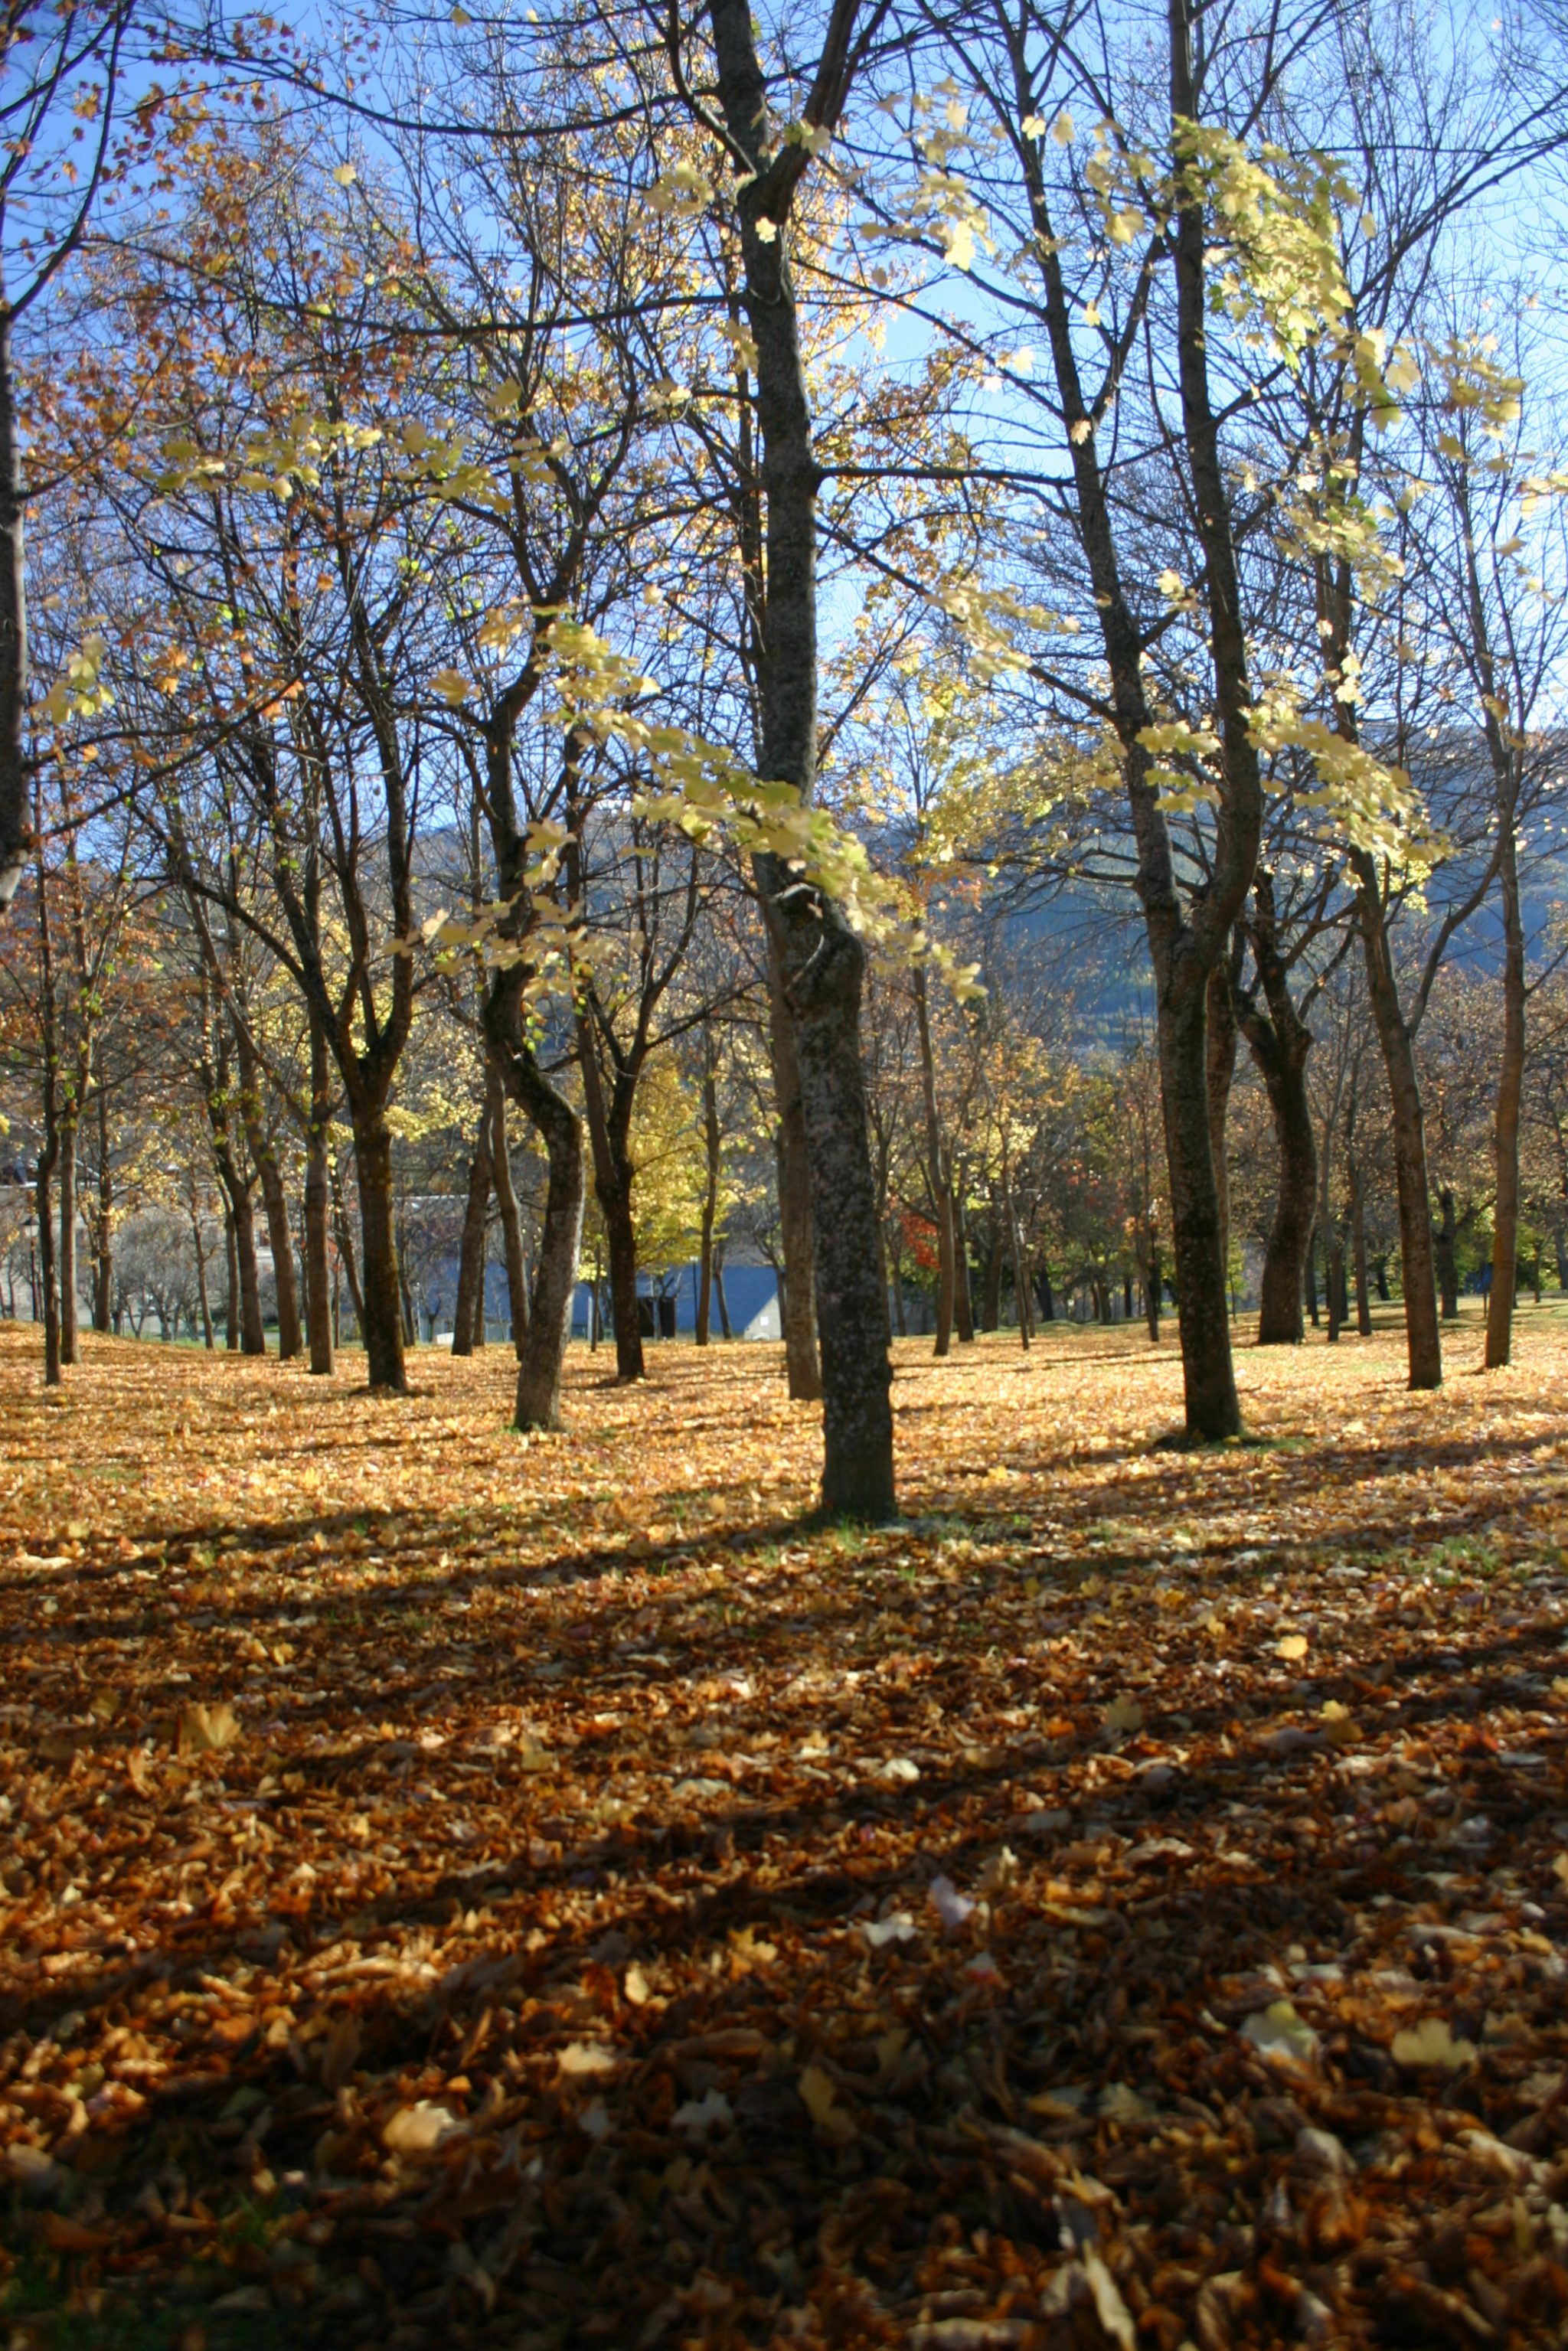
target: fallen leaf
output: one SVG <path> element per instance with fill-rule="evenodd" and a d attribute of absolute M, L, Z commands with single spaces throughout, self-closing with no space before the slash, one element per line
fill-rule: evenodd
<path fill-rule="evenodd" d="M 1473 2062 L 1477 2053 L 1474 2043 L 1453 2035 L 1446 2019 L 1429 2015 L 1414 2027 L 1396 2032 L 1391 2044 L 1391 2053 L 1396 2064 L 1413 2069 L 1458 2070 Z"/>

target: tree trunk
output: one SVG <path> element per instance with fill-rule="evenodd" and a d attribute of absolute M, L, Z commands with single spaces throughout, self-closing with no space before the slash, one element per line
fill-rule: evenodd
<path fill-rule="evenodd" d="M 528 1287 L 520 1213 L 513 1180 L 506 1114 L 506 1093 L 501 1075 L 492 1058 L 487 1058 L 487 1082 L 491 1123 L 491 1160 L 492 1178 L 500 1217 L 507 1287 L 512 1343 L 520 1361 L 528 1322 Z"/>
<path fill-rule="evenodd" d="M 1487 1368 L 1501 1367 L 1509 1363 L 1517 1270 L 1520 1208 L 1520 1127 L 1526 1046 L 1526 982 L 1524 937 L 1518 874 L 1512 790 L 1500 812 L 1501 833 L 1500 867 L 1504 935 L 1503 1031 L 1494 1122 L 1495 1194 L 1491 1288 L 1489 1301 L 1484 1362 Z"/>
<path fill-rule="evenodd" d="M 33 840 L 28 819 L 31 776 L 26 752 L 27 657 L 24 520 L 11 320 L 0 279 L 0 911 L 8 907 L 16 891 Z"/>
<path fill-rule="evenodd" d="M 1155 1241 L 1151 1243 L 1145 1285 L 1145 1311 L 1146 1325 L 1151 1343 L 1157 1343 L 1160 1336 L 1161 1293 L 1163 1283 L 1159 1244 Z"/>
<path fill-rule="evenodd" d="M 205 1253 L 202 1238 L 199 1214 L 193 1201 L 190 1210 L 196 1270 L 198 1295 L 204 1343 L 207 1353 L 214 1350 L 214 1334 L 206 1275 Z"/>
<path fill-rule="evenodd" d="M 77 1101 L 71 1100 L 69 1114 L 60 1122 L 58 1162 L 59 1237 L 58 1263 L 60 1350 L 62 1365 L 72 1366 L 78 1361 L 78 1321 L 77 1290 Z"/>
<path fill-rule="evenodd" d="M 1036 1280 L 1036 1292 L 1038 1296 L 1040 1320 L 1053 1322 L 1058 1313 L 1048 1262 L 1042 1257 Z"/>
<path fill-rule="evenodd" d="M 1158 1008 L 1163 1108 L 1177 1280 L 1177 1314 L 1183 1360 L 1186 1432 L 1194 1438 L 1211 1443 L 1239 1433 L 1241 1423 L 1229 1340 L 1229 1320 L 1209 1123 L 1206 1023 L 1207 974 L 1187 966 L 1176 985 L 1163 987 Z"/>
<path fill-rule="evenodd" d="M 1001 1288 L 1006 1251 L 1003 1216 L 993 1205 L 993 1228 L 987 1259 L 982 1312 L 982 1327 L 988 1332 L 997 1332 L 1000 1323 Z"/>
<path fill-rule="evenodd" d="M 951 1197 L 951 1217 L 954 1244 L 955 1289 L 955 1321 L 959 1344 L 973 1344 L 976 1335 L 967 1217 L 961 1186 L 955 1184 Z"/>
<path fill-rule="evenodd" d="M 1206 1013 L 1206 1076 L 1210 1138 L 1219 1224 L 1220 1258 L 1228 1284 L 1229 1264 L 1229 1203 L 1227 1130 L 1228 1102 L 1234 1081 L 1238 1024 L 1231 974 L 1231 959 L 1228 955 L 1208 975 Z"/>
<path fill-rule="evenodd" d="M 99 1158 L 97 1228 L 95 1238 L 93 1284 L 93 1326 L 100 1333 L 110 1332 L 112 1321 L 113 1251 L 113 1182 L 110 1146 L 107 1094 L 100 1084 L 98 1094 Z"/>
<path fill-rule="evenodd" d="M 45 1384 L 49 1386 L 60 1385 L 62 1375 L 59 1291 L 56 1249 L 52 1176 L 59 1156 L 59 1133 L 55 1101 L 55 1080 L 51 1062 L 47 1058 L 44 1089 L 44 1144 L 37 1159 L 35 1191 L 37 1215 L 38 1272 L 34 1290 L 36 1316 L 41 1289 L 45 1343 Z"/>
<path fill-rule="evenodd" d="M 769 1042 L 778 1115 L 777 1156 L 783 1270 L 780 1302 L 788 1389 L 792 1400 L 815 1401 L 823 1395 L 816 1329 L 810 1172 L 808 1157 L 805 1122 L 793 1033 L 781 991 L 782 984 L 778 949 L 769 937 Z"/>
<path fill-rule="evenodd" d="M 927 977 L 924 965 L 916 964 L 913 977 L 925 1135 L 925 1180 L 933 1207 L 937 1249 L 935 1355 L 940 1359 L 949 1354 L 954 1323 L 956 1290 L 956 1238 L 954 1221 L 954 1197 L 946 1147 L 942 1137 L 936 1097 L 934 1051 L 930 1027 Z"/>
<path fill-rule="evenodd" d="M 480 1118 L 478 1134 L 470 1164 L 454 1317 L 452 1355 L 467 1356 L 473 1353 L 476 1298 L 481 1296 L 485 1272 L 486 1234 L 491 1178 L 491 1148 L 492 1119 L 487 1102 Z"/>
<path fill-rule="evenodd" d="M 1364 1208 L 1364 1178 L 1359 1161 L 1353 1157 L 1348 1167 L 1351 1199 L 1352 1255 L 1355 1294 L 1358 1335 L 1370 1336 L 1373 1331 L 1370 1298 Z"/>
<path fill-rule="evenodd" d="M 1457 1321 L 1458 1313 L 1458 1290 L 1456 1249 L 1457 1228 L 1455 1198 L 1451 1187 L 1445 1186 L 1439 1189 L 1440 1219 L 1433 1237 L 1437 1270 L 1440 1293 L 1442 1320 Z"/>
<path fill-rule="evenodd" d="M 1344 1318 L 1344 1257 L 1343 1238 L 1338 1229 L 1325 1221 L 1323 1228 L 1325 1250 L 1324 1285 L 1327 1319 L 1327 1337 L 1329 1343 L 1337 1343 Z"/>
<path fill-rule="evenodd" d="M 1307 1246 L 1303 1260 L 1303 1283 L 1307 1314 L 1314 1330 L 1319 1326 L 1320 1319 L 1316 1275 L 1317 1225 L 1315 1216 L 1309 1228 Z"/>
<path fill-rule="evenodd" d="M 546 1199 L 527 1330 L 520 1351 L 514 1422 L 520 1429 L 559 1426 L 562 1376 L 577 1279 L 585 1191 L 581 1122 L 567 1097 L 545 1076 L 525 1038 L 524 973 L 517 966 L 495 974 L 484 1009 L 486 1039 L 509 1097 L 517 1102 L 539 1134 L 547 1157 Z"/>
<path fill-rule="evenodd" d="M 725 1288 L 722 1249 L 716 1251 L 714 1269 L 714 1293 L 718 1311 L 721 1336 L 727 1343 L 734 1339 Z"/>
<path fill-rule="evenodd" d="M 715 1076 L 712 1068 L 705 1063 L 702 1090 L 705 1156 L 705 1185 L 701 1214 L 698 1282 L 695 1337 L 696 1346 L 708 1346 L 713 1274 L 714 1234 L 719 1186 L 721 1141 Z"/>
<path fill-rule="evenodd" d="M 1442 1384 L 1442 1365 L 1422 1106 L 1412 1038 L 1400 1006 L 1375 862 L 1368 853 L 1354 849 L 1350 861 L 1357 880 L 1357 908 L 1373 1012 L 1388 1080 L 1393 1123 L 1410 1388 L 1435 1389 Z"/>
<path fill-rule="evenodd" d="M 311 1093 L 305 1169 L 305 1280 L 310 1374 L 322 1377 L 332 1373 L 334 1340 L 329 1240 L 331 1206 L 328 1131 L 330 1115 L 330 1086 L 327 1040 L 317 1019 L 311 1019 Z"/>
<path fill-rule="evenodd" d="M 381 1106 L 350 1102 L 361 1210 L 362 1271 L 361 1293 L 354 1299 L 367 1354 L 368 1383 L 371 1390 L 407 1393 L 402 1294 L 396 1246 L 390 1134 Z"/>
<path fill-rule="evenodd" d="M 274 1144 L 263 1122 L 258 1094 L 259 1073 L 243 1041 L 240 1048 L 243 1105 L 246 1139 L 261 1190 L 269 1245 L 273 1260 L 277 1315 L 279 1359 L 291 1360 L 304 1353 L 288 1201 Z"/>
<path fill-rule="evenodd" d="M 267 1353 L 256 1245 L 254 1208 L 250 1185 L 235 1181 L 231 1195 L 234 1242 L 237 1268 L 241 1351 L 246 1356 L 257 1357 Z"/>
<path fill-rule="evenodd" d="M 886 1306 L 878 1288 L 875 1188 L 859 1041 L 865 950 L 842 912 L 776 854 L 764 853 L 753 864 L 778 969 L 774 992 L 791 1032 L 806 1136 L 824 1413 L 823 1508 L 830 1512 L 884 1520 L 895 1508 Z M 718 95 L 730 141 L 751 169 L 736 185 L 747 315 L 752 336 L 766 517 L 766 560 L 754 573 L 760 715 L 760 774 L 811 802 L 816 777 L 818 716 L 816 536 L 819 475 L 789 251 L 789 204 L 810 150 L 775 137 L 748 0 L 710 0 Z M 821 67 L 834 120 L 848 86 L 853 5 L 831 19 L 835 62 Z M 789 1267 L 797 1310 L 811 1296 Z"/>
<path fill-rule="evenodd" d="M 238 1352 L 240 1344 L 240 1279 L 235 1234 L 235 1222 L 232 1207 L 225 1207 L 225 1225 L 226 1274 L 225 1346 L 226 1352 Z"/>
<path fill-rule="evenodd" d="M 906 1311 L 902 1277 L 902 1247 L 894 1247 L 887 1251 L 891 1283 L 894 1325 L 896 1335 L 901 1338 L 908 1336 Z M 902 1242 L 902 1224 L 898 1228 L 898 1241 Z"/>
<path fill-rule="evenodd" d="M 296 1360 L 304 1351 L 289 1207 L 277 1158 L 269 1138 L 263 1137 L 263 1150 L 258 1156 L 253 1142 L 251 1155 L 256 1166 L 274 1268 L 277 1314 L 279 1359 Z"/>
<path fill-rule="evenodd" d="M 637 1256 L 632 1199 L 635 1168 L 628 1147 L 632 1093 L 627 1087 L 624 1103 L 619 1099 L 623 1088 L 618 1081 L 614 1104 L 608 1105 L 590 1016 L 580 1012 L 577 1021 L 580 1065 L 594 1174 L 594 1190 L 605 1230 L 618 1378 L 631 1384 L 645 1377 L 637 1283 Z"/>
<path fill-rule="evenodd" d="M 347 1285 L 357 1333 L 363 1344 L 365 1323 L 364 1300 L 359 1279 L 357 1261 L 340 1176 L 335 1167 L 329 1174 L 334 1227 L 340 1264 Z"/>

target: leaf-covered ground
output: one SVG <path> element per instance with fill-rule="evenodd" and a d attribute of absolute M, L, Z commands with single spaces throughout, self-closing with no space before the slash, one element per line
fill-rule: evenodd
<path fill-rule="evenodd" d="M 1239 1358 L 1254 1445 L 1193 1456 L 1155 1447 L 1176 1416 L 1178 1367 L 1134 1335 L 1048 1331 L 1030 1357 L 991 1339 L 942 1366 L 901 1344 L 895 1393 L 906 1520 L 869 1535 L 811 1527 L 815 1417 L 784 1399 L 774 1349 L 654 1349 L 655 1383 L 628 1393 L 575 1353 L 569 1435 L 526 1443 L 508 1432 L 506 1351 L 465 1365 L 421 1353 L 406 1405 L 267 1364 L 91 1340 L 62 1400 L 41 1394 L 30 1332 L 0 1332 L 0 2155 L 9 2346 L 492 2346 L 909 2345 L 928 2351 L 1011 2346 L 1561 2345 L 1568 2325 L 1568 1329 L 1527 1311 L 1520 1364 L 1481 1378 L 1468 1329 L 1440 1396 L 1406 1394 L 1396 1337 Z"/>

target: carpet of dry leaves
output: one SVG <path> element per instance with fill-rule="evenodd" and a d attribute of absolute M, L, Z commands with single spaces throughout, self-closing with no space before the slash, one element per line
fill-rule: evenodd
<path fill-rule="evenodd" d="M 622 1391 L 574 1350 L 568 1434 L 528 1442 L 508 1432 L 506 1351 L 464 1364 L 421 1353 L 413 1401 L 368 1399 L 351 1357 L 330 1383 L 277 1365 L 92 1339 L 62 1398 L 41 1391 L 30 1332 L 0 1332 L 0 2346 L 910 2346 L 916 2351 L 1320 2345 L 1561 2346 L 1568 2326 L 1568 1324 L 1528 1311 L 1517 1366 L 1478 1376 L 1476 1329 L 1458 1332 L 1441 1395 L 1406 1393 L 1396 1335 L 1239 1359 L 1254 1444 L 1195 1455 L 1164 1448 L 1180 1373 L 1134 1334 L 1049 1331 L 1030 1357 L 993 1338 L 937 1366 L 915 1342 L 896 1351 L 904 1521 L 870 1534 L 811 1525 L 815 1416 L 786 1402 L 774 1348 L 655 1348 L 650 1384 Z"/>

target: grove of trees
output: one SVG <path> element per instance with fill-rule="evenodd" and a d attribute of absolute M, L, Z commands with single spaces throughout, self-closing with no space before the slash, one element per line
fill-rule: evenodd
<path fill-rule="evenodd" d="M 725 1259 L 775 1269 L 790 1395 L 821 1401 L 825 1510 L 877 1519 L 897 1510 L 890 1340 L 925 1329 L 940 1356 L 1007 1322 L 1023 1347 L 1061 1313 L 1177 1326 L 1189 1442 L 1241 1435 L 1233 1347 L 1361 1331 L 1398 1301 L 1414 1388 L 1436 1387 L 1462 1288 L 1487 1290 L 1485 1364 L 1508 1363 L 1520 1287 L 1568 1284 L 1568 941 L 1560 907 L 1568 474 L 1556 220 L 1568 160 L 1568 19 L 1358 0 L 1332 5 L 859 0 L 754 16 L 748 0 L 231 16 L 131 0 L 13 1 L 0 16 L 0 1308 L 40 1323 L 46 1380 L 66 1377 L 82 1325 L 279 1354 L 320 1375 L 352 1333 L 376 1390 L 405 1390 L 415 1343 L 515 1345 L 518 1426 L 554 1426 L 580 1283 L 622 1381 L 654 1375 L 641 1295 L 695 1265 L 698 1345 L 729 1334 Z"/>

